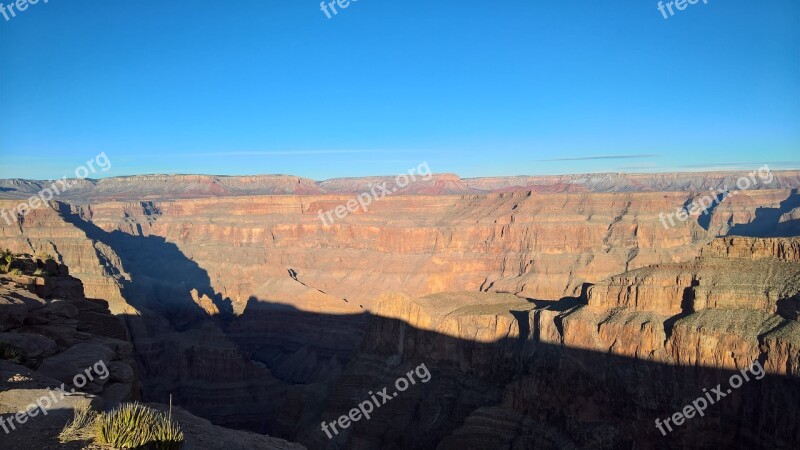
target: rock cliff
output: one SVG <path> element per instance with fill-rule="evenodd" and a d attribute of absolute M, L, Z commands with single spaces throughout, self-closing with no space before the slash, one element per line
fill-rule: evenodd
<path fill-rule="evenodd" d="M 632 176 L 619 174 L 467 180 L 440 174 L 428 185 L 387 197 L 332 223 L 323 223 L 318 214 L 345 204 L 365 185 L 384 178 L 315 181 L 286 176 L 264 177 L 151 176 L 84 182 L 76 191 L 0 226 L 0 247 L 19 253 L 48 253 L 82 283 L 88 297 L 106 299 L 108 309 L 123 321 L 144 399 L 164 403 L 171 392 L 180 406 L 219 425 L 267 433 L 318 448 L 340 445 L 346 448 L 464 448 L 469 442 L 481 448 L 523 448 L 703 446 L 705 442 L 767 442 L 777 447 L 798 441 L 796 417 L 798 362 L 798 240 L 781 236 L 797 234 L 797 172 L 780 172 L 770 188 L 744 191 L 727 198 L 707 213 L 670 224 L 668 216 L 707 192 L 737 179 L 735 173 Z M 661 441 L 652 424 L 755 359 L 763 363 L 769 377 L 744 388 L 726 413 L 723 408 L 669 440 Z M 435 381 L 404 393 L 371 420 L 330 441 L 319 430 L 319 422 L 336 418 L 372 389 L 379 389 L 423 361 L 431 368 Z M 7 181 L 6 198 L 37 190 L 36 182 Z M 43 281 L 19 279 L 31 295 L 56 288 Z M 0 208 L 13 209 L 19 200 L 0 200 Z M 12 307 L 0 321 L 17 324 Z M 30 342 L 32 354 L 48 344 Z M 85 304 L 79 314 L 100 313 Z"/>
<path fill-rule="evenodd" d="M 402 393 L 367 423 L 358 423 L 335 438 L 336 444 L 351 448 L 405 448 L 413 443 L 429 448 L 703 448 L 708 445 L 732 447 L 791 448 L 800 441 L 798 398 L 800 394 L 800 326 L 796 312 L 800 295 L 800 268 L 796 251 L 799 239 L 721 238 L 704 247 L 700 257 L 688 263 L 654 265 L 609 278 L 588 288 L 586 298 L 544 302 L 503 294 L 482 293 L 436 294 L 417 299 L 401 294 L 382 296 L 357 355 L 341 376 L 322 419 L 333 420 L 367 396 L 367 390 L 394 389 L 394 380 L 421 362 L 433 373 L 431 382 Z M 678 411 L 718 383 L 727 388 L 729 378 L 757 361 L 764 366 L 763 379 L 748 381 L 704 417 L 663 438 L 653 423 Z M 317 426 L 309 426 L 300 438 L 312 448 L 332 448 Z"/>

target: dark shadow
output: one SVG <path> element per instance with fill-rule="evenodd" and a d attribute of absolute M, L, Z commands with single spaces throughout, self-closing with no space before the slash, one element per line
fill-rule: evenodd
<path fill-rule="evenodd" d="M 559 312 L 564 312 L 577 306 L 588 304 L 588 289 L 593 285 L 590 283 L 583 283 L 581 289 L 579 296 L 575 297 L 564 297 L 557 301 L 542 300 L 530 298 L 525 299 L 529 302 L 534 304 L 539 309 L 546 309 Z"/>
<path fill-rule="evenodd" d="M 566 347 L 530 329 L 538 313 L 562 302 L 550 302 L 535 310 L 511 312 L 519 324 L 519 336 L 491 342 L 463 339 L 415 327 L 403 321 L 367 314 L 333 314 L 306 312 L 289 305 L 250 298 L 242 316 L 232 318 L 224 335 L 208 318 L 187 333 L 154 335 L 141 347 L 146 385 L 165 385 L 165 392 L 175 393 L 175 404 L 223 426 L 254 431 L 304 444 L 311 449 L 542 449 L 573 448 L 612 449 L 708 449 L 797 448 L 800 439 L 800 378 L 750 372 L 750 379 L 728 394 L 726 390 L 737 371 L 693 366 L 678 366 L 605 352 Z M 337 421 L 386 386 L 391 398 L 372 411 L 370 420 L 359 420 L 329 439 L 319 425 Z M 691 418 L 663 435 L 656 426 L 656 418 L 662 423 L 719 385 L 724 395 L 704 409 L 704 415 Z M 401 392 L 395 381 L 423 368 L 431 375 L 428 382 L 418 381 Z M 563 325 L 574 312 L 569 308 L 555 319 Z M 125 322 L 138 327 L 143 317 L 128 315 Z M 161 391 L 146 400 L 167 403 Z M 693 295 L 686 293 L 684 303 L 689 304 Z"/>
<path fill-rule="evenodd" d="M 747 224 L 736 224 L 729 231 L 727 235 L 732 236 L 759 237 L 787 237 L 800 236 L 800 219 L 795 219 L 782 222 L 780 220 L 783 215 L 797 208 L 800 208 L 800 194 L 798 194 L 798 189 L 793 189 L 787 198 L 780 203 L 779 207 L 775 208 L 770 208 L 760 207 L 756 209 L 756 218 Z"/>
<path fill-rule="evenodd" d="M 301 443 L 311 449 L 357 448 L 392 449 L 498 449 L 569 448 L 624 449 L 645 448 L 698 449 L 795 448 L 800 441 L 800 379 L 768 374 L 757 380 L 758 369 L 748 373 L 750 380 L 726 394 L 731 376 L 742 372 L 702 367 L 681 367 L 629 357 L 565 347 L 556 342 L 544 342 L 526 325 L 537 310 L 511 312 L 520 324 L 520 337 L 484 344 L 417 328 L 403 321 L 368 314 L 334 315 L 304 312 L 287 305 L 271 304 L 252 299 L 243 317 L 234 321 L 240 335 L 230 334 L 244 348 L 255 347 L 252 356 L 275 371 L 306 345 L 328 357 L 347 358 L 342 371 L 324 382 L 293 378 L 289 371 L 283 380 L 293 385 L 284 396 L 274 396 L 274 415 L 264 417 L 263 428 L 268 434 Z M 399 394 L 375 410 L 368 421 L 359 420 L 329 440 L 319 424 L 334 422 L 384 387 Z M 695 416 L 663 436 L 654 423 L 657 418 L 662 422 L 720 384 L 726 395 L 706 408 L 703 417 Z M 361 330 L 367 324 L 359 343 L 348 355 L 337 352 L 330 340 L 338 338 L 343 326 Z M 398 393 L 394 381 L 424 364 L 431 373 L 430 380 Z M 259 336 L 242 337 L 254 327 L 270 330 Z M 305 341 L 299 338 L 316 329 Z"/>
<path fill-rule="evenodd" d="M 560 336 L 564 336 L 566 320 L 586 302 L 586 284 L 580 296 L 553 302 L 530 300 L 535 310 L 512 312 L 520 325 L 520 337 L 488 342 L 462 339 L 414 327 L 404 321 L 367 314 L 319 314 L 251 297 L 241 316 L 227 315 L 223 324 L 191 299 L 192 288 L 225 307 L 225 300 L 213 291 L 207 273 L 163 238 L 104 231 L 61 205 L 60 214 L 92 239 L 113 248 L 131 279 L 123 281 L 124 298 L 149 314 L 123 316 L 133 333 L 146 400 L 166 403 L 168 393 L 175 393 L 175 404 L 223 426 L 254 431 L 299 442 L 311 449 L 522 449 L 585 448 L 600 449 L 685 448 L 708 449 L 797 448 L 800 444 L 800 379 L 772 374 L 747 382 L 707 408 L 703 417 L 694 417 L 663 436 L 655 426 L 655 419 L 664 421 L 718 385 L 727 386 L 734 371 L 692 366 L 677 366 L 637 358 L 566 347 L 559 342 L 545 341 L 531 315 L 546 310 L 559 312 L 553 323 Z M 431 373 L 430 381 L 413 385 L 373 411 L 370 420 L 360 420 L 329 440 L 319 424 L 333 422 L 385 387 L 395 392 L 395 380 L 424 365 Z M 682 315 L 689 315 L 694 289 L 684 292 Z M 797 305 L 796 297 L 778 305 L 785 313 Z"/>
<path fill-rule="evenodd" d="M 778 300 L 777 303 L 777 310 L 778 314 L 788 320 L 800 320 L 800 293 L 790 298 Z"/>
<path fill-rule="evenodd" d="M 664 322 L 665 342 L 669 340 L 672 335 L 675 323 L 679 320 L 688 316 L 694 312 L 693 305 L 696 295 L 694 289 L 696 287 L 700 284 L 698 280 L 692 280 L 690 287 L 685 288 L 683 294 L 681 304 L 681 313 L 669 318 Z"/>
<path fill-rule="evenodd" d="M 698 216 L 697 221 L 702 228 L 707 231 L 709 230 L 713 214 L 715 210 L 721 203 L 726 197 L 726 194 L 721 193 L 717 194 L 711 204 Z"/>
<path fill-rule="evenodd" d="M 329 374 L 319 370 L 323 366 L 328 370 L 336 370 L 335 366 L 347 362 L 361 342 L 370 314 L 318 315 L 309 315 L 290 305 L 275 303 L 250 297 L 242 314 L 233 320 L 227 330 L 228 337 L 252 360 L 262 364 L 270 370 L 277 378 L 292 384 L 322 381 L 329 381 Z M 309 358 L 319 364 L 295 364 L 292 358 L 302 351 L 307 352 Z"/>
<path fill-rule="evenodd" d="M 58 203 L 58 211 L 65 221 L 86 233 L 87 237 L 110 247 L 121 260 L 123 270 L 130 275 L 130 279 L 121 278 L 122 294 L 128 303 L 138 309 L 149 309 L 163 315 L 180 330 L 189 326 L 193 320 L 208 318 L 210 314 L 194 301 L 191 294 L 192 289 L 197 290 L 199 296 L 208 296 L 218 310 L 220 320 L 226 320 L 233 314 L 232 301 L 228 298 L 224 298 L 213 290 L 208 274 L 193 261 L 189 259 L 173 244 L 158 236 L 133 235 L 117 230 L 108 232 L 85 220 L 72 211 L 69 205 Z M 98 252 L 98 259 L 105 264 L 109 273 L 114 274 L 115 266 L 108 262 L 105 256 Z"/>

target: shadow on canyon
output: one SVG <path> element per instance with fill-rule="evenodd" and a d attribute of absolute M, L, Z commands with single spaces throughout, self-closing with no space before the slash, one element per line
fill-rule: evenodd
<path fill-rule="evenodd" d="M 708 231 L 710 227 L 711 222 L 714 212 L 724 199 L 725 199 L 726 195 L 720 193 L 715 196 L 710 206 L 708 206 L 704 212 L 697 217 L 697 222 L 704 230 Z M 688 213 L 691 208 L 691 205 L 694 201 L 694 199 L 686 201 L 688 202 L 684 204 L 684 208 Z"/>
<path fill-rule="evenodd" d="M 522 325 L 520 336 L 492 342 L 478 342 L 417 328 L 403 321 L 369 314 L 336 315 L 306 312 L 287 305 L 251 299 L 243 314 L 232 321 L 227 334 L 253 363 L 267 368 L 263 375 L 279 378 L 282 388 L 262 397 L 252 392 L 249 401 L 269 405 L 255 423 L 249 416 L 243 424 L 227 419 L 213 421 L 228 427 L 247 429 L 298 442 L 312 449 L 528 449 L 593 448 L 602 449 L 677 448 L 796 448 L 800 442 L 800 379 L 769 374 L 757 380 L 758 370 L 748 373 L 750 380 L 727 393 L 730 377 L 742 372 L 702 367 L 681 367 L 630 357 L 566 347 L 541 335 L 537 325 Z M 321 428 L 321 422 L 332 423 L 384 388 L 396 393 L 395 381 L 424 364 L 431 374 L 429 383 L 417 383 L 374 410 L 369 421 L 360 420 L 329 440 Z M 655 425 L 656 418 L 664 421 L 719 385 L 724 395 L 706 409 L 703 417 L 695 416 L 663 437 Z M 535 323 L 550 306 L 560 309 L 556 301 L 528 313 L 512 311 L 521 324 Z M 206 418 L 217 405 L 183 405 L 178 404 Z M 188 400 L 191 393 L 198 394 L 198 380 L 185 379 L 190 388 L 177 398 Z M 214 374 L 208 374 L 207 389 L 214 390 Z"/>
<path fill-rule="evenodd" d="M 305 444 L 311 449 L 461 449 L 596 448 L 619 449 L 662 448 L 796 448 L 800 443 L 800 380 L 775 374 L 748 381 L 706 409 L 703 417 L 694 417 L 664 437 L 655 426 L 655 419 L 665 420 L 720 384 L 725 388 L 734 371 L 700 367 L 681 367 L 613 354 L 566 347 L 541 331 L 544 310 L 555 313 L 554 326 L 563 337 L 563 319 L 585 303 L 585 295 L 556 302 L 529 299 L 536 308 L 530 311 L 510 311 L 520 324 L 520 336 L 493 342 L 475 342 L 417 328 L 405 322 L 369 314 L 332 314 L 305 312 L 294 307 L 251 297 L 241 316 L 232 315 L 231 301 L 214 292 L 207 272 L 165 239 L 157 236 L 136 236 L 119 231 L 106 232 L 61 204 L 60 214 L 92 239 L 113 249 L 131 279 L 122 281 L 124 298 L 137 308 L 153 311 L 144 315 L 124 315 L 142 370 L 145 401 L 165 402 L 165 394 L 175 392 L 176 404 L 219 425 L 264 433 Z M 414 385 L 375 410 L 370 420 L 361 420 L 329 440 L 320 427 L 321 421 L 333 422 L 385 387 L 394 392 L 395 380 L 423 364 L 431 372 L 431 381 Z M 192 289 L 211 298 L 221 314 L 213 316 L 192 299 Z M 775 213 L 761 213 L 762 220 L 775 219 Z M 167 325 L 160 328 L 151 323 L 160 320 Z"/>
<path fill-rule="evenodd" d="M 744 224 L 737 224 L 732 226 L 727 234 L 729 236 L 762 237 L 790 237 L 800 235 L 800 219 L 791 219 L 781 222 L 781 217 L 795 209 L 800 207 L 800 194 L 798 194 L 798 189 L 792 189 L 788 197 L 776 208 L 758 207 L 755 213 L 755 219 L 748 223 Z"/>
<path fill-rule="evenodd" d="M 138 235 L 129 234 L 118 230 L 107 232 L 72 211 L 69 205 L 58 203 L 59 212 L 64 220 L 86 233 L 87 237 L 112 249 L 119 258 L 123 269 L 131 278 L 120 277 L 122 295 L 129 304 L 139 309 L 151 309 L 167 316 L 171 323 L 180 327 L 195 319 L 207 318 L 209 314 L 192 299 L 192 290 L 196 290 L 199 296 L 206 295 L 220 312 L 219 318 L 226 319 L 233 314 L 232 301 L 215 292 L 211 285 L 207 272 L 181 252 L 176 245 L 159 236 L 144 236 L 141 225 L 137 224 Z M 108 257 L 96 249 L 97 255 L 110 275 L 120 275 L 115 266 L 108 261 Z"/>

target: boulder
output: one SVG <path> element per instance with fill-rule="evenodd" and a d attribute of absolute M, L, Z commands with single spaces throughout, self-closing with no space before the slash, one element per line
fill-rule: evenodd
<path fill-rule="evenodd" d="M 111 349 L 105 346 L 96 344 L 78 344 L 63 352 L 44 360 L 38 371 L 42 374 L 60 381 L 70 386 L 74 385 L 75 378 L 81 375 L 85 377 L 87 369 L 91 369 L 90 374 L 91 379 L 81 390 L 94 393 L 102 390 L 102 386 L 108 381 L 108 377 L 102 379 L 93 368 L 98 362 L 103 361 L 107 366 L 115 355 Z"/>
<path fill-rule="evenodd" d="M 118 361 L 114 361 L 107 365 L 110 374 L 109 381 L 113 382 L 117 382 L 130 383 L 134 381 L 134 372 L 131 366 L 123 362 Z"/>
<path fill-rule="evenodd" d="M 14 333 L 0 332 L 0 342 L 11 345 L 19 349 L 23 352 L 23 356 L 27 359 L 35 359 L 41 357 L 47 357 L 53 355 L 57 350 L 57 346 L 54 340 L 41 335 L 25 333 Z"/>

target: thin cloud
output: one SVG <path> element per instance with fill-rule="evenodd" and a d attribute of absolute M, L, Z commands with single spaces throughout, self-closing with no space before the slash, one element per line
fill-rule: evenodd
<path fill-rule="evenodd" d="M 764 162 L 760 162 L 742 163 L 744 162 L 731 163 L 698 164 L 696 164 L 677 166 L 681 168 L 697 169 L 718 168 L 723 167 L 727 168 L 734 167 L 745 167 L 749 168 L 755 166 L 762 166 L 766 164 L 785 166 L 800 166 L 800 161 L 770 161 Z"/>
<path fill-rule="evenodd" d="M 224 157 L 235 156 L 283 156 L 306 155 L 344 154 L 359 154 L 378 153 L 378 151 L 372 150 L 310 150 L 306 151 L 302 150 L 296 151 L 245 151 L 223 152 L 192 153 L 176 155 L 177 156 L 206 156 L 211 157 L 220 156 Z"/>
<path fill-rule="evenodd" d="M 537 162 L 546 162 L 569 161 L 598 160 L 606 160 L 629 159 L 642 159 L 659 157 L 661 155 L 653 154 L 637 154 L 633 155 L 603 155 L 595 156 L 573 157 L 546 159 L 537 160 Z"/>

